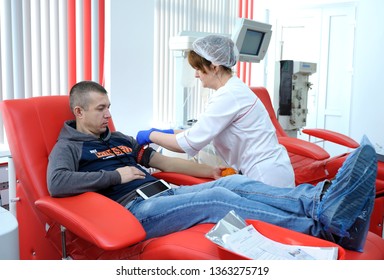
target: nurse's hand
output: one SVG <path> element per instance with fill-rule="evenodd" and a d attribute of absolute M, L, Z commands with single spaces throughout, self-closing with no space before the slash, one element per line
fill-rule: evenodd
<path fill-rule="evenodd" d="M 168 134 L 174 134 L 174 130 L 172 129 L 167 129 L 163 130 L 155 128 L 152 128 L 148 130 L 143 130 L 138 132 L 136 137 L 136 141 L 137 141 L 139 145 L 144 145 L 152 143 L 152 142 L 150 139 L 150 134 L 154 131 L 160 132 Z"/>

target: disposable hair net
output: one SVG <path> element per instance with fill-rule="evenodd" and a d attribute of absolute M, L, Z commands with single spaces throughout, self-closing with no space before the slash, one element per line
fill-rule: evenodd
<path fill-rule="evenodd" d="M 236 64 L 238 57 L 238 52 L 237 48 L 234 43 L 230 38 L 220 35 L 209 35 L 202 38 L 196 39 L 192 45 L 194 51 L 199 55 L 209 61 L 213 64 L 218 66 L 220 65 L 225 66 L 231 68 Z"/>

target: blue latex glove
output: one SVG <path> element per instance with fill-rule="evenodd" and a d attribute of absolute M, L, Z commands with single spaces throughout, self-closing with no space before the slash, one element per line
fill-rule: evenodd
<path fill-rule="evenodd" d="M 150 137 L 150 134 L 154 131 L 160 132 L 168 134 L 174 134 L 174 130 L 172 129 L 167 129 L 163 130 L 154 128 L 152 128 L 148 130 L 143 130 L 138 132 L 136 137 L 136 141 L 137 141 L 139 145 L 144 145 L 152 143 L 152 142 L 149 137 Z"/>

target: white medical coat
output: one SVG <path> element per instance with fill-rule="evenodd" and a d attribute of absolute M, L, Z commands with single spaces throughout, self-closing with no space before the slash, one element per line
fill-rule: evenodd
<path fill-rule="evenodd" d="M 210 97 L 205 111 L 192 127 L 178 134 L 176 138 L 179 145 L 188 155 L 193 156 L 212 141 L 218 155 L 229 165 L 249 177 L 267 184 L 279 187 L 294 187 L 294 173 L 286 149 L 278 143 L 275 129 L 261 100 L 237 77 L 233 76 L 224 86 L 220 88 Z"/>

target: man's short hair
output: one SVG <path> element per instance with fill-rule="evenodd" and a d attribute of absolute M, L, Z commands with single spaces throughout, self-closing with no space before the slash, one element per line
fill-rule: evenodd
<path fill-rule="evenodd" d="M 96 82 L 92 81 L 81 81 L 73 86 L 70 91 L 70 107 L 72 111 L 76 106 L 80 106 L 86 110 L 88 109 L 88 101 L 89 93 L 94 92 L 102 93 L 107 94 L 106 90 L 103 86 Z"/>

